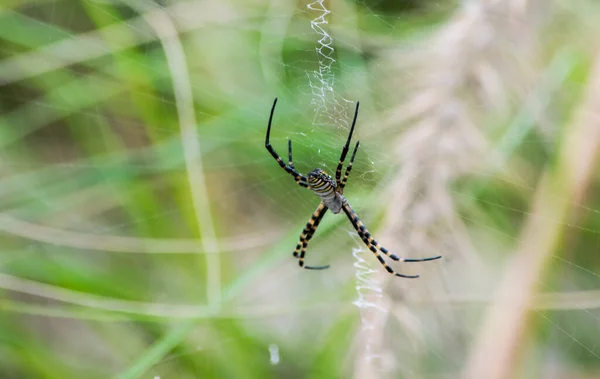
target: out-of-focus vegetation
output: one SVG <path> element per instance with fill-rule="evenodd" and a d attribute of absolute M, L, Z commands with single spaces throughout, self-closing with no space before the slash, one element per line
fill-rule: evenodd
<path fill-rule="evenodd" d="M 600 7 L 594 1 L 524 0 L 488 1 L 316 1 L 310 10 L 304 1 L 3 0 L 0 11 L 0 378 L 392 378 L 600 378 L 600 178 L 597 159 L 600 141 Z M 305 173 L 318 166 L 334 172 L 355 100 L 362 101 L 356 135 L 362 144 L 345 194 L 374 236 L 394 253 L 408 257 L 445 256 L 441 261 L 393 266 L 402 272 L 422 274 L 416 281 L 390 277 L 364 247 L 343 215 L 327 215 L 307 250 L 308 264 L 333 264 L 325 271 L 300 270 L 290 253 L 319 199 L 296 185 L 263 148 L 269 106 L 279 96 L 271 142 L 284 157 L 288 138 L 294 140 L 294 166 Z M 310 24 L 322 14 L 320 2 L 329 10 L 324 28 L 332 36 L 334 92 L 319 97 L 319 37 Z"/>

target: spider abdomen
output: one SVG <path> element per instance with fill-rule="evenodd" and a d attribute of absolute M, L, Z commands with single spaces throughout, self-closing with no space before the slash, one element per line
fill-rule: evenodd
<path fill-rule="evenodd" d="M 308 181 L 309 187 L 315 194 L 319 196 L 325 205 L 335 214 L 339 213 L 342 209 L 343 199 L 341 195 L 336 190 L 336 184 L 332 177 L 327 174 L 326 172 L 319 168 L 318 168 L 308 173 Z"/>

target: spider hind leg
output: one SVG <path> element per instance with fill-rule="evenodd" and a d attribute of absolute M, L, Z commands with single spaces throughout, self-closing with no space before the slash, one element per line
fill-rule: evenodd
<path fill-rule="evenodd" d="M 302 266 L 306 269 L 313 270 L 322 270 L 327 269 L 331 266 L 329 265 L 326 265 L 322 266 Z"/>
<path fill-rule="evenodd" d="M 390 266 L 387 263 L 379 253 L 377 248 L 373 245 L 369 245 L 363 238 L 363 240 L 368 247 L 374 254 L 380 263 L 386 270 L 389 273 L 399 277 L 408 278 L 412 279 L 419 278 L 419 275 L 410 275 L 402 274 L 397 272 Z"/>
<path fill-rule="evenodd" d="M 304 259 L 308 243 L 314 234 L 328 208 L 325 204 L 321 203 L 313 213 L 302 232 L 299 241 L 293 254 L 293 256 L 299 259 L 299 266 L 311 270 L 321 270 L 329 268 L 329 265 L 319 266 L 304 266 Z"/>
<path fill-rule="evenodd" d="M 379 244 L 371 235 L 362 223 L 354 211 L 350 206 L 347 201 L 344 201 L 343 210 L 351 222 L 357 232 L 365 244 L 373 253 L 381 264 L 389 273 L 399 277 L 408 278 L 418 278 L 420 275 L 407 275 L 396 272 L 392 267 L 387 264 L 379 252 L 383 253 L 387 256 L 396 261 L 405 262 L 418 262 L 429 261 L 441 258 L 441 256 L 427 258 L 415 259 L 401 258 L 391 253 L 384 247 Z"/>

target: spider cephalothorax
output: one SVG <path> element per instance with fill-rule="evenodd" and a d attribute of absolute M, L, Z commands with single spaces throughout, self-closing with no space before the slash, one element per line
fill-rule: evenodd
<path fill-rule="evenodd" d="M 310 189 L 321 198 L 321 202 L 306 225 L 301 235 L 293 255 L 299 258 L 299 266 L 308 269 L 325 269 L 330 266 L 305 266 L 304 261 L 307 245 L 315 232 L 322 218 L 328 209 L 337 214 L 343 210 L 362 240 L 388 272 L 399 277 L 412 278 L 417 278 L 419 275 L 406 275 L 398 273 L 387 264 L 379 252 L 381 252 L 393 260 L 403 262 L 420 262 L 433 260 L 441 258 L 441 256 L 417 259 L 401 258 L 391 253 L 374 239 L 353 210 L 346 199 L 342 194 L 349 175 L 359 146 L 359 141 L 355 146 L 349 163 L 342 178 L 342 170 L 344 161 L 349 150 L 349 146 L 358 115 L 359 105 L 358 101 L 347 141 L 342 150 L 341 156 L 336 170 L 335 179 L 319 168 L 312 171 L 306 176 L 299 173 L 294 167 L 292 160 L 292 141 L 288 140 L 288 164 L 284 163 L 282 159 L 273 148 L 269 141 L 272 120 L 277 99 L 275 99 L 270 114 L 265 143 L 265 147 L 283 169 L 294 177 L 298 185 Z"/>

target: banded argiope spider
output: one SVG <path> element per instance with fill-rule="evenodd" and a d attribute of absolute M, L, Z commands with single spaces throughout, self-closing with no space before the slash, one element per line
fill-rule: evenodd
<path fill-rule="evenodd" d="M 344 161 L 349 150 L 349 146 L 357 118 L 359 106 L 358 101 L 347 141 L 342 150 L 341 156 L 336 170 L 335 179 L 318 167 L 305 176 L 298 172 L 294 167 L 292 160 L 292 141 L 288 139 L 288 164 L 286 164 L 273 148 L 269 142 L 272 120 L 277 101 L 277 97 L 273 104 L 270 115 L 266 134 L 265 147 L 283 169 L 294 177 L 298 185 L 311 190 L 320 197 L 321 201 L 309 220 L 301 234 L 300 238 L 293 255 L 299 259 L 299 266 L 308 269 L 318 270 L 327 268 L 330 266 L 304 266 L 304 260 L 307 246 L 327 210 L 331 209 L 332 213 L 337 214 L 343 211 L 346 215 L 362 240 L 389 273 L 399 277 L 410 278 L 418 278 L 420 275 L 405 275 L 397 272 L 385 262 L 379 251 L 394 261 L 405 262 L 419 262 L 435 260 L 441 258 L 441 256 L 417 259 L 401 258 L 390 252 L 376 241 L 362 223 L 344 196 L 343 192 L 359 146 L 359 140 L 355 146 L 350 161 L 345 171 L 343 179 L 341 175 Z"/>

